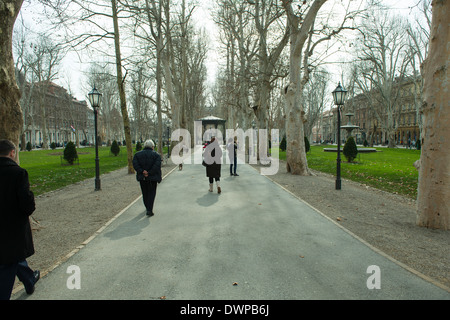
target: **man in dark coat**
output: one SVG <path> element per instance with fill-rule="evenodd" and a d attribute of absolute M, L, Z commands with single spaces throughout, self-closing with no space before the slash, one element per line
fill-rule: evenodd
<path fill-rule="evenodd" d="M 133 166 L 136 172 L 136 179 L 139 181 L 143 197 L 143 201 L 147 211 L 147 216 L 154 216 L 153 207 L 156 194 L 157 184 L 161 182 L 162 178 L 161 167 L 161 158 L 159 154 L 153 150 L 154 144 L 152 140 L 147 140 L 144 144 L 144 149 L 133 156 Z"/>
<path fill-rule="evenodd" d="M 14 160 L 16 155 L 16 147 L 10 140 L 0 140 L 0 255 L 0 300 L 9 300 L 12 291 L 16 275 L 23 284 L 27 293 L 30 294 L 34 292 L 35 284 L 39 279 L 40 275 L 38 270 L 34 271 L 27 265 L 26 258 L 34 254 L 34 250 L 31 227 L 29 220 L 29 216 L 35 211 L 35 206 L 34 195 L 30 189 L 27 171 L 19 166 Z"/>

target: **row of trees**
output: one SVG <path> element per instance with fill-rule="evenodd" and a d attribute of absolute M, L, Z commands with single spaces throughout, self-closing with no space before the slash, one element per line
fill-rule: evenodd
<path fill-rule="evenodd" d="M 364 7 L 354 1 L 344 6 L 334 3 L 330 11 L 318 10 L 319 6 L 326 5 L 326 1 L 312 1 L 298 2 L 221 0 L 214 18 L 221 29 L 222 54 L 226 63 L 221 70 L 215 96 L 228 118 L 233 126 L 248 127 L 255 116 L 259 128 L 279 128 L 286 131 L 291 147 L 288 153 L 288 170 L 296 174 L 308 174 L 308 167 L 302 151 L 301 129 L 308 138 L 325 108 L 332 106 L 330 93 L 335 87 L 330 88 L 329 57 L 338 53 L 346 64 L 342 71 L 342 80 L 350 91 L 349 98 L 362 94 L 368 103 L 363 106 L 369 110 L 365 117 L 377 123 L 380 129 L 388 133 L 390 146 L 394 146 L 395 141 L 393 137 L 399 125 L 404 102 L 402 82 L 411 81 L 416 88 L 413 92 L 415 109 L 419 120 L 422 84 L 419 68 L 426 54 L 429 36 L 431 8 L 430 0 L 422 1 L 417 5 L 421 14 L 414 21 L 398 14 L 392 14 L 390 10 L 374 2 Z M 350 111 L 360 106 L 348 104 Z M 314 23 L 305 18 L 309 15 L 314 18 Z"/>
<path fill-rule="evenodd" d="M 388 147 L 395 147 L 395 134 L 401 121 L 401 117 L 408 101 L 404 95 L 412 95 L 412 102 L 418 121 L 419 129 L 421 129 L 420 112 L 422 101 L 423 80 L 420 74 L 420 67 L 428 51 L 429 33 L 431 26 L 431 0 L 421 2 L 419 7 L 421 14 L 415 21 L 409 21 L 404 17 L 384 13 L 381 9 L 375 11 L 365 19 L 361 29 L 362 33 L 355 44 L 356 62 L 352 65 L 350 81 L 352 94 L 362 94 L 368 106 L 368 112 L 367 117 L 375 120 L 382 130 L 386 132 L 389 143 Z"/>
<path fill-rule="evenodd" d="M 89 53 L 92 58 L 90 67 L 86 72 L 88 86 L 86 92 L 95 85 L 104 94 L 100 117 L 104 121 L 105 135 L 115 138 L 118 133 L 124 134 L 127 147 L 129 172 L 132 173 L 131 122 L 135 133 L 134 139 L 143 139 L 153 135 L 151 128 L 157 127 L 158 150 L 162 150 L 163 132 L 165 128 L 163 118 L 169 119 L 173 128 L 193 128 L 194 119 L 202 112 L 206 102 L 206 75 L 207 39 L 205 33 L 196 29 L 192 17 L 195 7 L 184 0 L 176 3 L 172 1 L 111 1 L 41 1 L 50 10 L 47 17 L 52 25 L 51 33 L 60 36 L 57 47 L 47 51 L 47 55 L 67 51 Z M 120 110 L 122 121 L 122 133 L 115 125 L 117 118 L 116 110 Z M 44 66 L 45 71 L 55 70 L 60 60 Z M 17 65 L 28 66 L 27 61 L 16 59 Z M 52 72 L 52 77 L 45 80 L 52 81 L 58 73 Z M 40 43 L 35 48 L 49 48 Z M 18 47 L 28 42 L 21 39 Z M 115 73 L 110 67 L 115 65 Z M 124 35 L 125 40 L 121 39 L 120 34 Z M 27 79 L 32 82 L 32 76 Z"/>
<path fill-rule="evenodd" d="M 288 150 L 288 170 L 295 174 L 310 174 L 302 150 L 302 142 L 296 136 L 310 136 L 312 129 L 325 107 L 330 105 L 329 80 L 323 61 L 333 50 L 331 46 L 319 47 L 325 42 L 338 39 L 340 32 L 347 30 L 358 30 L 361 36 L 348 44 L 356 54 L 349 70 L 349 81 L 351 94 L 363 93 L 371 105 L 371 115 L 392 137 L 400 121 L 394 120 L 394 115 L 399 116 L 399 91 L 394 85 L 410 74 L 417 75 L 417 62 L 423 61 L 427 39 L 426 28 L 419 32 L 398 17 L 391 17 L 379 10 L 350 10 L 350 4 L 341 10 L 342 19 L 333 26 L 329 22 L 329 14 L 319 14 L 319 9 L 325 2 L 301 4 L 297 7 L 290 2 L 218 0 L 215 21 L 220 26 L 223 56 L 227 59 L 213 92 L 214 103 L 218 108 L 227 111 L 228 125 L 233 128 L 237 125 L 247 129 L 255 117 L 259 128 L 283 128 L 291 138 Z M 105 99 L 101 113 L 107 137 L 117 138 L 123 131 L 117 124 L 119 109 L 123 118 L 123 128 L 131 128 L 126 119 L 130 116 L 134 120 L 135 140 L 150 135 L 149 128 L 158 127 L 158 141 L 162 143 L 163 125 L 161 113 L 172 119 L 173 128 L 181 127 L 191 129 L 195 116 L 206 103 L 206 72 L 204 62 L 207 55 L 207 38 L 192 27 L 192 17 L 195 7 L 182 0 L 176 11 L 170 8 L 171 1 L 120 2 L 113 7 L 113 1 L 95 2 L 83 1 L 62 6 L 59 2 L 53 3 L 59 24 L 71 32 L 64 41 L 76 48 L 88 48 L 93 52 L 95 43 L 102 42 L 103 62 L 98 59 L 88 71 L 90 85 L 99 84 Z M 24 34 L 17 43 L 18 56 L 16 65 L 23 71 L 40 64 L 42 71 L 31 73 L 47 81 L 54 79 L 59 62 L 65 51 L 62 45 L 53 45 L 48 39 L 32 45 L 34 52 L 46 52 L 46 57 L 36 55 L 35 62 L 27 62 L 22 53 L 26 40 Z M 300 42 L 295 54 L 285 49 L 289 40 L 294 41 L 291 32 L 308 13 L 315 18 L 308 32 L 299 38 L 306 37 L 300 50 Z M 133 38 L 133 52 L 125 58 L 116 59 L 117 76 L 113 75 L 108 57 L 120 56 L 119 19 L 124 18 L 120 26 L 127 38 Z M 117 81 L 117 77 L 127 78 L 128 92 L 122 97 L 120 88 L 125 86 L 125 81 Z M 117 32 L 107 31 L 111 21 L 118 21 Z M 354 21 L 364 14 L 365 19 L 356 29 Z M 94 25 L 94 29 L 81 33 L 73 30 L 86 30 L 86 25 Z M 419 108 L 421 99 L 418 93 L 415 105 Z M 109 9 L 120 12 L 116 16 L 108 13 Z M 114 37 L 114 55 L 109 48 Z M 300 78 L 293 92 L 294 83 L 290 80 Z M 129 108 L 121 106 L 128 98 Z M 424 9 L 425 16 L 429 21 L 428 10 Z M 22 106 L 27 105 L 22 94 Z M 131 129 L 124 132 L 131 136 Z M 78 8 L 77 15 L 71 13 Z"/>
<path fill-rule="evenodd" d="M 362 5 L 357 6 L 353 0 L 342 6 L 344 2 L 321 0 L 298 1 L 252 0 L 245 1 L 227 0 L 217 0 L 216 22 L 223 27 L 221 35 L 226 57 L 226 67 L 222 71 L 214 97 L 230 110 L 230 123 L 244 128 L 250 126 L 251 117 L 256 116 L 258 128 L 269 128 L 269 118 L 275 114 L 283 115 L 287 142 L 287 170 L 295 174 L 310 175 L 306 159 L 304 138 L 306 118 L 306 91 L 313 73 L 318 71 L 317 67 L 333 49 L 328 43 L 330 39 L 337 39 L 345 30 L 359 30 L 359 18 L 365 11 Z M 127 102 L 130 98 L 125 87 L 131 74 L 135 74 L 135 79 L 139 79 L 139 68 L 155 86 L 153 90 L 143 91 L 144 86 L 138 85 L 134 86 L 136 111 L 134 116 L 140 114 L 139 99 L 152 101 L 155 105 L 158 130 L 158 142 L 162 143 L 162 115 L 164 111 L 170 117 L 174 128 L 188 128 L 195 116 L 195 108 L 205 104 L 205 74 L 206 43 L 195 31 L 192 24 L 193 7 L 184 0 L 177 1 L 161 0 L 129 1 L 125 0 L 81 1 L 66 2 L 56 0 L 43 2 L 57 13 L 52 19 L 58 19 L 58 26 L 65 26 L 65 42 L 73 48 L 95 50 L 97 57 L 104 57 L 104 63 L 110 63 L 109 56 L 115 60 L 116 78 L 128 156 L 129 172 L 133 171 L 131 163 L 132 158 L 130 124 Z M 360 31 L 364 40 L 358 50 L 362 55 L 351 82 L 357 84 L 361 90 L 367 86 L 373 89 L 377 86 L 372 80 L 381 78 L 379 92 L 387 95 L 391 93 L 388 85 L 407 71 L 407 66 L 418 66 L 413 62 L 400 61 L 402 57 L 412 53 L 393 54 L 379 65 L 372 54 L 376 53 L 373 46 L 379 38 L 389 38 L 375 30 L 371 36 Z M 5 113 L 10 125 L 2 126 L 8 130 L 0 130 L 1 136 L 15 138 L 21 125 L 19 99 L 20 94 L 11 82 L 14 78 L 11 65 L 12 58 L 8 46 L 11 40 L 10 33 L 22 1 L 18 0 L 8 0 L 8 5 L 0 7 L 0 13 L 7 26 L 0 39 L 3 51 L 7 53 L 1 62 L 2 70 L 7 70 L 2 89 L 7 88 L 9 102 L 2 102 L 2 120 Z M 428 87 L 425 82 L 424 87 L 425 107 L 421 111 L 427 115 L 426 106 L 435 108 L 436 95 L 425 92 Z M 442 23 L 437 17 L 449 3 L 438 2 L 432 4 L 440 8 L 433 11 L 433 23 Z M 431 145 L 434 136 L 425 129 L 432 130 L 436 127 L 427 126 L 425 116 L 424 128 Z M 393 48 L 400 34 L 393 37 L 394 42 L 385 42 L 384 49 Z M 423 70 L 430 73 L 429 81 L 435 80 L 436 70 L 429 67 Z M 442 74 L 446 69 L 438 58 L 432 62 L 438 65 Z M 133 54 L 122 55 L 127 44 L 133 48 Z M 271 101 L 282 109 L 277 113 L 272 113 Z M 287 47 L 287 63 L 282 63 L 281 56 Z M 396 103 L 389 99 L 384 101 L 388 109 Z M 448 207 L 444 215 L 448 226 Z M 442 36 L 436 32 L 434 42 Z M 393 64 L 401 67 L 388 70 Z M 432 150 L 442 149 L 440 143 Z M 388 116 L 387 127 L 393 122 Z M 422 152 L 432 152 L 424 146 Z M 119 36 L 124 34 L 128 35 L 125 40 Z"/>

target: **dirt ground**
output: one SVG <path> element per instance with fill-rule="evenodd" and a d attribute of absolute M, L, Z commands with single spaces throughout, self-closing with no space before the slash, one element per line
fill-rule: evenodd
<path fill-rule="evenodd" d="M 334 177 L 315 171 L 313 176 L 301 177 L 286 173 L 285 164 L 281 160 L 279 174 L 267 177 L 316 209 L 370 245 L 403 264 L 430 278 L 429 279 L 450 292 L 450 232 L 416 227 L 415 222 L 415 201 L 346 180 L 342 180 L 342 190 L 336 191 L 334 185 Z M 36 210 L 32 216 L 33 233 L 36 253 L 27 260 L 32 268 L 41 270 L 42 276 L 51 271 L 54 266 L 67 259 L 68 254 L 80 246 L 110 220 L 140 196 L 140 189 L 134 174 L 128 174 L 125 168 L 101 176 L 102 191 L 94 191 L 94 178 L 36 197 Z M 163 177 L 176 167 L 170 163 L 162 167 Z M 21 285 L 16 281 L 15 292 L 21 289 Z"/>

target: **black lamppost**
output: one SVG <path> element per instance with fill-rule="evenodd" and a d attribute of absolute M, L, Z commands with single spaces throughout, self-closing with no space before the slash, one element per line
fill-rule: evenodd
<path fill-rule="evenodd" d="M 336 88 L 332 93 L 334 101 L 334 102 L 337 106 L 337 138 L 338 142 L 337 151 L 337 166 L 336 187 L 335 185 L 336 190 L 340 190 L 341 188 L 341 170 L 340 166 L 341 164 L 340 149 L 341 145 L 340 130 L 341 130 L 340 121 L 341 116 L 340 113 L 340 109 L 344 104 L 347 93 L 347 90 L 344 89 L 339 82 L 338 86 Z"/>
<path fill-rule="evenodd" d="M 170 155 L 170 128 L 171 127 L 167 126 L 167 134 L 168 144 L 167 142 L 168 150 L 168 154 L 167 156 L 169 159 Z"/>
<path fill-rule="evenodd" d="M 96 89 L 94 84 L 94 87 L 91 92 L 88 93 L 89 100 L 92 107 L 94 111 L 95 133 L 95 144 L 96 156 L 95 160 L 96 170 L 95 187 L 95 191 L 97 191 L 101 190 L 100 176 L 99 169 L 98 147 L 98 132 L 97 128 L 98 118 L 98 110 L 100 106 L 102 94 Z"/>

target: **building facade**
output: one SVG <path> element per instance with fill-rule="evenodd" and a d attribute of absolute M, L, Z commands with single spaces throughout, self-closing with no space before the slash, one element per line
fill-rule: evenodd
<path fill-rule="evenodd" d="M 353 130 L 352 135 L 356 140 L 358 144 L 363 144 L 365 140 L 369 145 L 387 145 L 389 141 L 389 130 L 393 130 L 394 142 L 395 145 L 406 146 L 410 143 L 414 143 L 420 139 L 421 117 L 419 110 L 421 104 L 420 79 L 415 81 L 409 80 L 396 84 L 397 98 L 394 106 L 389 112 L 381 102 L 376 91 L 374 91 L 369 94 L 360 94 L 353 97 L 348 100 L 341 111 L 341 126 L 348 124 L 349 119 L 352 125 L 357 125 L 359 128 Z M 313 131 L 313 141 L 325 143 L 337 143 L 337 106 L 332 109 L 324 112 L 318 122 Z M 348 135 L 346 130 L 341 130 L 342 143 L 346 141 Z M 392 120 L 391 128 L 388 128 L 388 115 Z M 345 115 L 349 113 L 353 115 L 349 118 Z"/>
<path fill-rule="evenodd" d="M 66 89 L 51 82 L 43 82 L 39 83 L 27 83 L 22 93 L 22 98 L 21 103 L 24 119 L 24 124 L 21 144 L 31 143 L 32 147 L 41 147 L 48 148 L 53 142 L 58 146 L 63 146 L 70 141 L 80 144 L 94 144 L 94 117 L 92 109 L 88 107 L 86 101 L 79 101 L 68 93 Z"/>

